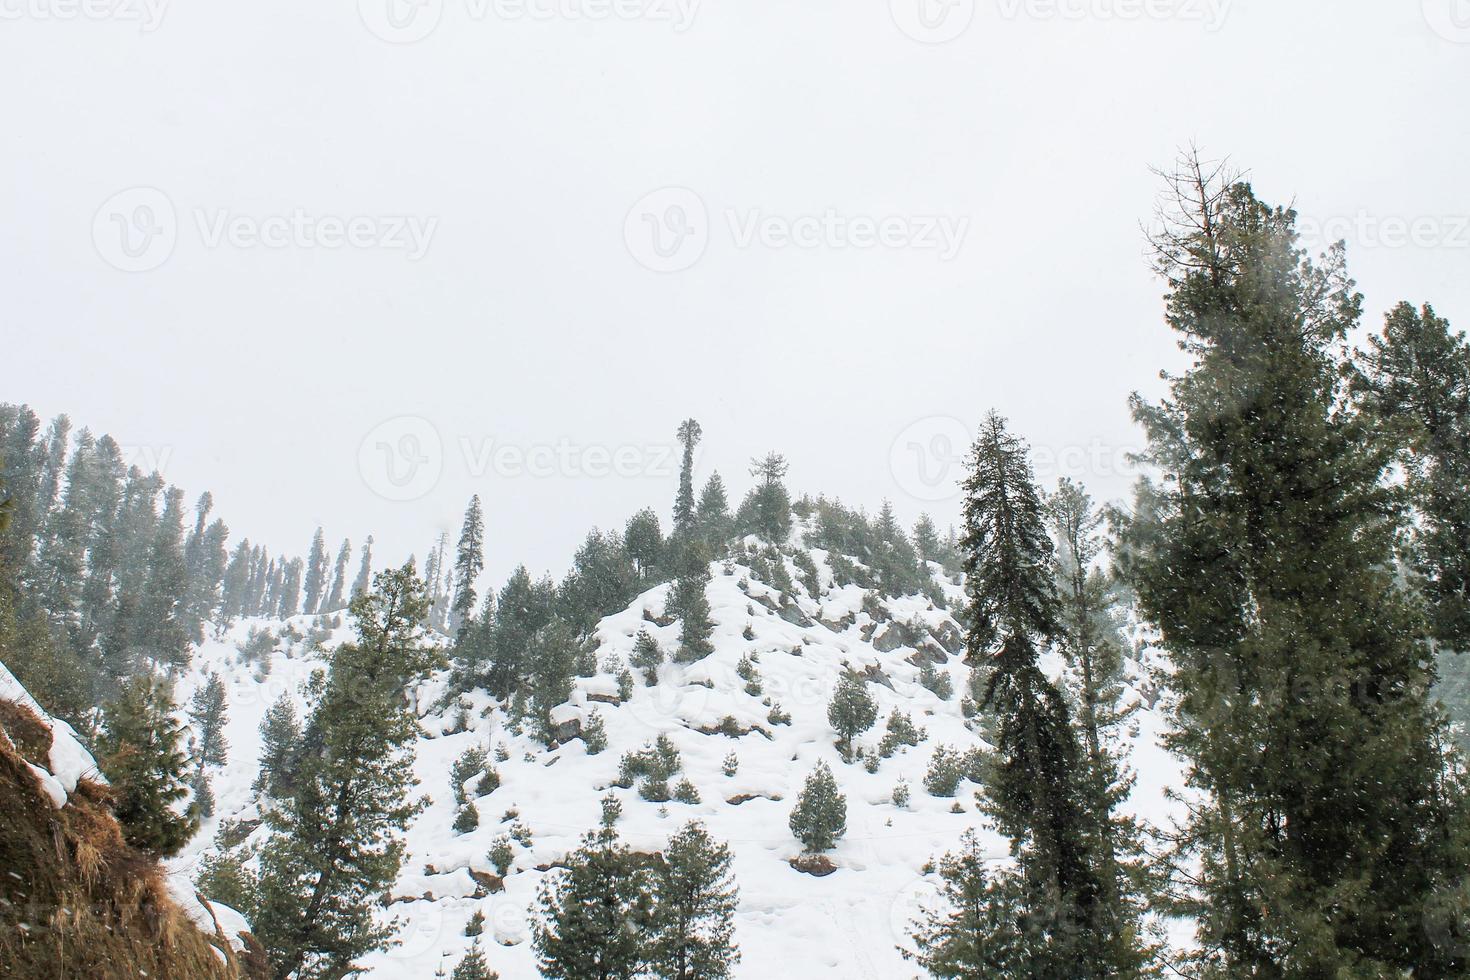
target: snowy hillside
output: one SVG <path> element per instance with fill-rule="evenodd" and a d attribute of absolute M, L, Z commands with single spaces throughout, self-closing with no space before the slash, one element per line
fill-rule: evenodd
<path fill-rule="evenodd" d="M 917 974 L 895 948 L 906 941 L 909 921 L 934 886 L 921 870 L 929 859 L 955 847 L 963 831 L 985 825 L 968 780 L 949 799 L 931 796 L 923 783 L 932 755 L 939 745 L 966 751 L 983 743 L 960 707 L 970 673 L 961 658 L 961 630 L 952 615 L 961 591 L 936 568 L 949 611 L 918 595 L 874 601 L 858 586 L 835 587 L 825 553 L 812 549 L 823 581 L 819 600 L 797 587 L 794 608 L 738 561 L 713 564 L 708 596 L 715 625 L 713 655 L 690 665 L 664 663 L 652 687 L 637 670 L 629 698 L 621 701 L 617 676 L 627 665 L 639 630 L 647 630 L 667 652 L 677 646 L 679 626 L 663 617 L 670 585 L 653 588 L 598 626 L 597 674 L 577 679 L 574 696 L 554 713 L 561 744 L 552 749 L 507 727 L 506 713 L 480 691 L 439 709 L 448 679 L 442 675 L 414 692 L 424 732 L 415 749 L 419 793 L 433 800 L 409 832 L 407 854 L 387 912 L 401 920 L 399 947 L 366 960 L 374 979 L 424 978 L 458 959 L 470 943 L 463 931 L 473 912 L 483 913 L 490 966 L 506 978 L 537 977 L 528 922 L 540 880 L 600 820 L 600 799 L 611 790 L 623 806 L 617 829 L 634 850 L 655 852 L 688 820 L 698 819 L 731 848 L 741 896 L 735 935 L 743 955 L 735 976 L 897 977 Z M 228 683 L 230 763 L 215 779 L 216 812 L 172 867 L 178 877 L 191 876 L 227 821 L 244 834 L 260 817 L 252 791 L 260 750 L 258 728 L 268 707 L 286 693 L 305 711 L 301 685 L 324 662 L 322 649 L 350 638 L 350 625 L 342 621 L 326 639 L 315 616 L 282 621 L 246 620 L 198 650 L 178 696 L 185 703 L 208 671 L 218 671 Z M 803 781 L 820 759 L 830 764 L 848 801 L 847 834 L 827 856 L 836 869 L 820 877 L 791 866 L 802 850 L 786 823 Z M 925 734 L 917 746 L 901 746 L 875 766 L 843 761 L 826 714 L 832 691 L 845 668 L 864 672 L 879 709 L 878 723 L 856 741 L 866 759 L 875 757 L 890 712 L 905 712 Z M 648 802 L 633 788 L 616 788 L 620 758 L 662 734 L 673 741 L 700 802 Z M 1135 716 L 1132 765 L 1141 772 L 1133 806 L 1152 820 L 1164 813 L 1162 789 L 1177 767 L 1156 745 L 1158 718 L 1146 709 Z M 501 783 L 476 801 L 480 826 L 457 834 L 450 768 L 467 749 L 487 750 Z M 262 628 L 279 637 L 273 653 L 246 665 L 237 645 Z M 591 755 L 578 733 L 596 711 L 606 727 L 607 749 Z M 514 831 L 513 862 L 502 878 L 489 856 L 493 841 Z M 952 695 L 944 700 L 919 681 L 922 663 L 949 677 Z M 987 829 L 981 835 L 994 859 L 1005 859 L 1006 841 Z M 906 805 L 894 804 L 894 790 L 905 783 L 910 791 Z M 739 771 L 726 776 L 723 762 L 734 752 Z M 773 705 L 790 715 L 789 723 L 773 723 Z"/>

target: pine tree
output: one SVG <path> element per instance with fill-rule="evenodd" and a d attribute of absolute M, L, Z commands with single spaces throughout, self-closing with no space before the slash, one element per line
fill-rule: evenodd
<path fill-rule="evenodd" d="M 652 938 L 648 946 L 649 972 L 661 980 L 724 980 L 741 957 L 733 943 L 734 914 L 738 904 L 738 891 L 731 873 L 731 855 L 727 845 L 714 841 L 700 822 L 690 822 L 669 840 L 662 865 L 657 867 L 652 879 L 653 907 Z"/>
<path fill-rule="evenodd" d="M 271 593 L 276 599 L 275 617 L 284 619 L 301 613 L 301 589 L 303 566 L 302 558 L 295 558 L 285 562 L 284 567 L 278 563 L 276 567 L 278 581 L 272 584 Z"/>
<path fill-rule="evenodd" d="M 327 585 L 328 565 L 328 554 L 325 546 L 323 529 L 319 526 L 314 535 L 307 563 L 304 582 L 304 613 L 315 614 L 321 611 L 321 605 Z"/>
<path fill-rule="evenodd" d="M 987 859 L 973 830 L 964 831 L 959 852 L 945 854 L 938 863 L 940 905 L 922 909 L 918 920 L 913 923 L 916 952 L 899 947 L 905 958 L 916 960 L 930 976 L 955 980 L 986 980 L 1003 977 L 1045 977 L 1027 951 L 1046 943 L 1044 931 L 1030 929 L 1016 876 L 1003 873 L 993 880 L 986 872 Z"/>
<path fill-rule="evenodd" d="M 636 861 L 611 827 L 583 836 L 581 847 L 568 855 L 565 869 L 543 879 L 538 895 L 538 910 L 533 926 L 533 942 L 541 974 L 551 980 L 630 980 L 640 974 L 652 911 L 649 872 Z"/>
<path fill-rule="evenodd" d="M 370 534 L 364 544 L 358 572 L 353 584 L 350 598 L 354 600 L 367 592 L 370 586 L 372 571 L 372 552 L 373 538 Z"/>
<path fill-rule="evenodd" d="M 156 528 L 148 555 L 147 579 L 131 629 L 131 639 L 141 653 L 155 664 L 175 668 L 188 663 L 190 638 L 193 631 L 187 620 L 185 605 L 187 577 L 182 548 L 182 491 L 170 486 L 165 495 L 165 506 Z"/>
<path fill-rule="evenodd" d="M 282 695 L 267 711 L 260 724 L 261 746 L 259 773 L 253 787 L 268 796 L 283 800 L 289 798 L 296 786 L 296 763 L 301 750 L 302 732 L 293 703 L 288 695 Z"/>
<path fill-rule="evenodd" d="M 1063 477 L 1056 492 L 1046 501 L 1049 520 L 1058 542 L 1058 589 L 1063 630 L 1062 649 L 1075 680 L 1072 700 L 1078 707 L 1078 722 L 1085 754 L 1085 800 L 1092 815 L 1108 930 L 1114 935 L 1141 935 L 1145 901 L 1136 884 L 1145 877 L 1140 829 L 1134 819 L 1117 811 L 1132 789 L 1133 777 L 1125 769 L 1116 745 L 1120 728 L 1137 708 L 1123 708 L 1123 652 L 1117 624 L 1112 618 L 1110 585 L 1105 574 L 1094 567 L 1104 548 L 1100 529 L 1105 517 L 1081 486 Z M 1132 947 L 1139 956 L 1138 965 L 1154 954 L 1141 941 Z"/>
<path fill-rule="evenodd" d="M 347 567 L 350 561 L 351 551 L 350 539 L 344 539 L 340 547 L 336 557 L 331 587 L 323 604 L 322 612 L 337 612 L 345 608 L 346 604 L 345 596 Z"/>
<path fill-rule="evenodd" d="M 1035 953 L 1048 975 L 1093 976 L 1110 960 L 1105 947 L 1115 936 L 1102 918 L 1102 889 L 1093 830 L 1082 804 L 1083 777 L 1079 750 L 1062 695 L 1039 668 L 1041 646 L 1064 635 L 1055 588 L 1053 549 L 1024 443 L 1007 431 L 1004 421 L 993 412 L 984 420 L 970 456 L 963 511 L 968 633 L 967 659 L 990 668 L 983 707 L 995 713 L 998 758 L 991 781 L 989 809 L 998 829 L 1009 837 L 1023 885 L 1023 904 L 1029 918 L 1051 921 L 1046 930 L 1054 938 Z"/>
<path fill-rule="evenodd" d="M 1394 540 L 1403 527 L 1394 488 L 1385 480 L 1393 449 L 1345 396 L 1344 341 L 1358 326 L 1362 306 L 1338 245 L 1314 264 L 1299 246 L 1292 211 L 1263 204 L 1247 184 L 1188 159 L 1171 181 L 1165 226 L 1155 240 L 1157 264 L 1169 287 L 1167 318 L 1193 362 L 1185 375 L 1171 378 L 1169 399 L 1152 407 L 1135 398 L 1135 413 L 1149 431 L 1150 457 L 1167 482 L 1143 486 L 1121 551 L 1146 617 L 1158 628 L 1171 662 L 1171 749 L 1186 761 L 1186 780 L 1198 795 L 1176 840 L 1175 881 L 1184 910 L 1199 917 L 1197 960 L 1227 976 L 1452 976 L 1467 965 L 1423 927 L 1437 891 L 1462 875 L 1467 858 L 1452 847 L 1464 832 L 1438 746 L 1445 736 L 1425 697 L 1431 677 L 1426 652 L 1430 631 L 1394 568 Z"/>
<path fill-rule="evenodd" d="M 187 756 L 182 747 L 184 728 L 173 716 L 175 709 L 167 683 L 141 672 L 126 682 L 117 698 L 104 706 L 99 765 L 115 793 L 114 809 L 127 843 L 152 856 L 165 857 L 176 855 L 198 828 L 198 816 L 191 807 L 182 814 L 174 811 L 174 805 L 188 796 Z"/>
<path fill-rule="evenodd" d="M 867 690 L 866 680 L 863 676 L 847 670 L 839 679 L 827 712 L 829 722 L 840 737 L 840 746 L 845 758 L 851 758 L 853 738 L 872 727 L 877 718 L 877 704 Z"/>
<path fill-rule="evenodd" d="M 526 651 L 534 635 L 551 623 L 553 612 L 554 588 L 548 578 L 534 583 L 524 565 L 517 567 L 498 594 L 494 608 L 494 623 L 489 632 L 488 664 L 486 669 L 485 686 L 494 697 L 507 698 L 521 690 L 527 667 Z"/>
<path fill-rule="evenodd" d="M 529 692 L 531 705 L 541 738 L 549 744 L 552 740 L 551 710 L 568 700 L 572 694 L 579 643 L 571 629 L 558 619 L 553 619 L 549 624 L 533 634 L 525 650 L 526 661 L 529 671 Z"/>
<path fill-rule="evenodd" d="M 818 762 L 806 781 L 789 819 L 789 826 L 794 836 L 802 842 L 808 852 L 815 854 L 831 849 L 846 832 L 846 799 L 839 791 L 833 774 L 825 762 Z"/>
<path fill-rule="evenodd" d="M 1402 302 L 1388 314 L 1382 336 L 1371 336 L 1356 387 L 1367 411 L 1394 436 L 1401 449 L 1413 502 L 1421 518 L 1411 562 L 1423 578 L 1437 640 L 1454 651 L 1470 651 L 1470 551 L 1464 544 L 1470 540 L 1470 456 L 1470 350 L 1463 333 L 1451 333 L 1450 324 L 1426 305 L 1420 310 Z"/>
<path fill-rule="evenodd" d="M 682 550 L 677 577 L 672 585 L 668 602 L 668 612 L 681 620 L 681 641 L 674 658 L 677 662 L 688 663 L 699 661 L 714 651 L 710 638 L 714 630 L 706 590 L 710 577 L 707 553 L 701 543 L 694 542 Z"/>
<path fill-rule="evenodd" d="M 789 467 L 784 456 L 771 451 L 764 458 L 751 460 L 750 474 L 759 481 L 742 505 L 743 523 L 748 522 L 749 528 L 762 537 L 767 543 L 778 546 L 783 545 L 789 537 L 792 523 L 790 498 L 783 481 Z"/>
<path fill-rule="evenodd" d="M 498 980 L 499 974 L 490 971 L 480 945 L 479 939 L 475 938 L 472 942 L 469 949 L 450 975 L 450 980 Z"/>
<path fill-rule="evenodd" d="M 224 735 L 224 727 L 228 722 L 226 690 L 222 678 L 211 670 L 206 676 L 205 684 L 195 692 L 188 715 L 196 728 L 194 748 L 195 770 L 193 784 L 196 796 L 201 801 L 200 812 L 205 817 L 213 815 L 213 801 L 206 767 L 225 765 L 227 761 L 228 743 Z"/>
<path fill-rule="evenodd" d="M 920 515 L 914 526 L 912 535 L 914 548 L 919 559 L 924 562 L 940 562 L 942 555 L 942 547 L 936 527 L 928 514 L 924 513 Z"/>
<path fill-rule="evenodd" d="M 677 536 L 686 534 L 692 529 L 695 516 L 695 504 L 692 475 L 695 449 L 702 436 L 702 429 L 697 421 L 691 418 L 681 423 L 678 430 L 678 439 L 683 447 L 679 487 L 673 511 L 673 533 Z"/>
<path fill-rule="evenodd" d="M 727 494 L 722 478 L 716 471 L 706 481 L 701 491 L 696 510 L 696 523 L 698 535 L 712 555 L 718 556 L 724 554 L 728 540 L 733 530 Z"/>
<path fill-rule="evenodd" d="M 471 499 L 466 511 L 457 547 L 454 578 L 456 585 L 451 606 L 451 630 L 462 640 L 464 625 L 470 621 L 477 599 L 475 584 L 484 568 L 483 545 L 484 525 L 480 499 L 476 494 Z"/>
<path fill-rule="evenodd" d="M 629 660 L 631 666 L 643 672 L 647 686 L 653 686 L 657 681 L 657 673 L 664 660 L 664 654 L 658 643 L 646 629 L 640 629 L 635 639 L 634 647 Z"/>
<path fill-rule="evenodd" d="M 627 521 L 624 533 L 624 540 L 627 553 L 635 566 L 638 589 L 650 587 L 657 580 L 658 570 L 664 558 L 664 542 L 658 518 L 652 508 L 644 508 Z"/>
<path fill-rule="evenodd" d="M 377 575 L 372 591 L 356 599 L 351 606 L 358 637 L 334 650 L 328 672 L 315 693 L 316 705 L 304 733 L 292 797 L 265 811 L 271 833 L 260 854 L 260 899 L 254 922 L 255 932 L 268 952 L 274 977 L 327 978 L 355 972 L 358 958 L 389 945 L 393 929 L 375 920 L 372 901 L 396 879 L 404 849 L 403 832 L 425 803 L 408 799 L 413 780 L 411 744 L 419 730 L 406 696 L 407 689 L 425 679 L 439 659 L 425 643 L 423 624 L 428 611 L 425 587 L 410 565 Z"/>

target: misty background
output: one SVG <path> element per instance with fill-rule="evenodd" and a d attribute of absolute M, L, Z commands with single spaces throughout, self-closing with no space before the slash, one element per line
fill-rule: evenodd
<path fill-rule="evenodd" d="M 927 509 L 942 526 L 956 519 L 962 438 L 994 406 L 1035 446 L 1042 485 L 1069 474 L 1106 499 L 1124 496 L 1133 477 L 1122 455 L 1143 443 L 1125 402 L 1130 391 L 1159 394 L 1158 369 L 1181 363 L 1144 250 L 1162 168 L 1190 141 L 1247 169 L 1264 199 L 1298 207 L 1306 230 L 1346 240 L 1371 330 L 1394 301 L 1430 302 L 1461 329 L 1470 322 L 1470 203 L 1464 183 L 1470 140 L 1470 8 L 1462 1 L 1268 0 L 775 2 L 376 0 L 218 6 L 158 0 L 0 0 L 0 134 L 2 399 L 114 435 L 134 461 L 196 495 L 207 488 L 233 532 L 278 552 L 302 553 L 321 524 L 329 541 L 375 535 L 378 564 L 425 552 L 477 492 L 485 504 L 487 573 L 498 582 L 516 563 L 560 571 L 591 523 L 611 529 L 648 503 L 666 520 L 677 482 L 676 424 L 692 415 L 704 428 L 696 481 L 718 469 L 739 499 L 749 458 L 776 449 L 790 459 L 789 487 L 876 508 L 890 497 L 907 524 Z"/>

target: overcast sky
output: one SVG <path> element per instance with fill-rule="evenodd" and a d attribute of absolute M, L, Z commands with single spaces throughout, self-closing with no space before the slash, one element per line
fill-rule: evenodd
<path fill-rule="evenodd" d="M 907 521 L 926 508 L 946 523 L 958 514 L 953 458 L 984 411 L 996 407 L 1035 445 L 1044 482 L 1066 472 L 1112 499 L 1131 482 L 1121 455 L 1140 443 L 1125 402 L 1130 391 L 1158 394 L 1157 371 L 1178 361 L 1141 234 L 1160 186 L 1150 172 L 1191 141 L 1250 170 L 1259 193 L 1345 238 L 1373 328 L 1395 300 L 1431 301 L 1460 327 L 1470 326 L 1470 2 L 1442 0 L 842 0 L 261 0 L 235 4 L 117 0 L 0 0 L 1 397 L 109 433 L 191 495 L 210 488 L 233 533 L 301 554 L 319 523 L 332 541 L 376 534 L 382 559 L 423 553 L 441 527 L 455 534 L 468 496 L 479 493 L 487 511 L 487 571 L 498 581 L 517 563 L 560 571 L 590 525 L 614 526 L 648 503 L 666 518 L 676 484 L 675 426 L 692 415 L 705 429 L 698 479 L 718 468 L 739 499 L 749 457 L 775 448 L 790 458 L 789 485 L 875 509 L 889 496 Z"/>

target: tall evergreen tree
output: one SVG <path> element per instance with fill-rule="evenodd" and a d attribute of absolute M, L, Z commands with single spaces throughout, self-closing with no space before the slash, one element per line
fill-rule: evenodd
<path fill-rule="evenodd" d="M 214 802 L 207 769 L 211 766 L 223 766 L 227 763 L 228 743 L 223 732 L 228 720 L 225 684 L 217 672 L 210 671 L 203 686 L 196 691 L 188 714 L 195 727 L 193 788 L 201 815 L 208 817 L 213 814 Z"/>
<path fill-rule="evenodd" d="M 998 759 L 990 787 L 989 809 L 999 829 L 1011 839 L 1028 919 L 1049 920 L 1047 948 L 1034 951 L 1039 975 L 1083 977 L 1110 975 L 1105 964 L 1115 961 L 1107 946 L 1120 938 L 1103 918 L 1102 888 L 1091 826 L 1082 805 L 1083 781 L 1078 747 L 1063 697 L 1038 667 L 1041 647 L 1063 636 L 1055 587 L 1052 545 L 1024 443 L 1008 432 L 1003 420 L 993 412 L 983 421 L 970 458 L 963 509 L 967 610 L 967 659 L 990 668 L 982 706 L 994 715 Z"/>
<path fill-rule="evenodd" d="M 678 662 L 688 663 L 697 661 L 713 653 L 711 613 L 706 591 L 710 576 L 707 553 L 702 544 L 696 542 L 681 550 L 678 576 L 672 584 L 668 604 L 668 612 L 681 620 L 681 635 L 680 644 L 674 658 Z"/>
<path fill-rule="evenodd" d="M 840 792 L 830 768 L 825 762 L 818 762 L 806 780 L 788 822 L 793 835 L 800 840 L 808 852 L 815 854 L 831 849 L 846 832 L 846 799 Z"/>
<path fill-rule="evenodd" d="M 872 727 L 877 717 L 877 705 L 867 690 L 865 677 L 852 671 L 846 671 L 839 680 L 828 708 L 828 720 L 840 737 L 840 744 L 844 757 L 851 757 L 853 738 Z"/>
<path fill-rule="evenodd" d="M 1463 333 L 1455 331 L 1427 305 L 1420 310 L 1401 302 L 1388 314 L 1382 336 L 1371 336 L 1356 385 L 1366 408 L 1382 426 L 1390 430 L 1401 448 L 1411 496 L 1420 517 L 1410 561 L 1423 578 L 1437 640 L 1453 651 L 1470 651 L 1470 534 L 1470 396 L 1470 350 Z"/>
<path fill-rule="evenodd" d="M 332 584 L 323 606 L 323 612 L 338 612 L 346 607 L 347 598 L 345 594 L 347 569 L 351 555 L 351 545 L 349 539 L 344 539 L 337 553 L 332 578 Z"/>
<path fill-rule="evenodd" d="M 652 875 L 653 912 L 651 941 L 648 945 L 649 972 L 660 980 L 724 980 L 741 957 L 733 941 L 734 914 L 738 904 L 738 891 L 731 872 L 731 855 L 727 845 L 714 841 L 702 824 L 692 821 L 671 838 L 663 854 L 664 861 Z"/>
<path fill-rule="evenodd" d="M 276 599 L 275 616 L 284 619 L 295 615 L 303 611 L 301 607 L 301 594 L 303 563 L 299 557 L 283 562 L 278 561 L 276 567 L 276 577 L 269 590 Z"/>
<path fill-rule="evenodd" d="M 165 494 L 164 510 L 158 521 L 148 558 L 147 581 L 140 599 L 130 638 L 140 654 L 155 664 L 174 669 L 187 664 L 192 630 L 185 607 L 187 580 L 183 551 L 182 505 L 183 491 L 170 486 Z"/>
<path fill-rule="evenodd" d="M 123 687 L 118 697 L 104 706 L 98 763 L 115 793 L 114 811 L 123 829 L 124 840 L 136 848 L 156 857 L 174 856 L 198 828 L 198 815 L 192 807 L 178 813 L 174 806 L 188 796 L 187 757 L 182 745 L 185 727 L 174 718 L 175 707 L 167 684 L 148 673 L 137 673 Z"/>
<path fill-rule="evenodd" d="M 761 536 L 769 543 L 779 546 L 785 543 L 790 534 L 792 520 L 790 498 L 783 481 L 789 467 L 784 455 L 772 452 L 762 458 L 751 460 L 750 473 L 759 480 L 742 505 L 742 523 L 748 522 L 748 528 Z"/>
<path fill-rule="evenodd" d="M 327 585 L 328 567 L 328 555 L 325 545 L 323 528 L 318 527 L 314 535 L 307 562 L 304 583 L 304 613 L 314 614 L 319 612 Z"/>
<path fill-rule="evenodd" d="M 295 790 L 297 762 L 302 748 L 302 729 L 290 697 L 283 694 L 266 712 L 259 727 L 261 748 L 258 774 L 253 786 L 256 790 L 279 800 L 287 800 Z"/>
<path fill-rule="evenodd" d="M 374 542 L 373 537 L 369 535 L 364 544 L 358 572 L 353 584 L 350 598 L 355 600 L 359 596 L 365 594 L 370 587 L 372 571 L 372 546 Z"/>
<path fill-rule="evenodd" d="M 923 909 L 914 926 L 913 939 L 918 952 L 900 948 L 905 958 L 915 959 L 931 976 L 951 980 L 987 980 L 999 978 L 1042 976 L 1027 949 L 1045 945 L 1044 931 L 1030 929 L 1015 877 L 987 875 L 987 858 L 973 830 L 964 831 L 959 852 L 945 854 L 938 863 L 940 903 Z"/>
<path fill-rule="evenodd" d="M 1199 794 L 1177 839 L 1176 881 L 1184 911 L 1197 915 L 1201 968 L 1222 976 L 1451 976 L 1467 967 L 1454 948 L 1435 944 L 1424 924 L 1432 896 L 1462 874 L 1466 858 L 1452 847 L 1464 824 L 1446 788 L 1438 725 L 1428 704 L 1427 628 L 1394 570 L 1394 540 L 1402 526 L 1395 491 L 1385 480 L 1393 449 L 1345 397 L 1344 344 L 1359 322 L 1361 305 L 1338 245 L 1315 264 L 1298 244 L 1294 212 L 1260 202 L 1248 184 L 1189 160 L 1171 179 L 1165 226 L 1155 240 L 1158 267 L 1169 287 L 1167 318 L 1193 362 L 1160 405 L 1134 404 L 1164 484 L 1143 486 L 1122 554 L 1147 618 L 1157 626 L 1172 663 L 1169 747 L 1185 760 L 1187 781 Z"/>
<path fill-rule="evenodd" d="M 717 471 L 706 480 L 700 494 L 696 510 L 696 523 L 699 536 L 712 555 L 719 556 L 725 552 L 727 542 L 733 531 L 733 523 L 729 509 L 728 496 L 722 479 Z"/>
<path fill-rule="evenodd" d="M 644 949 L 652 911 L 649 872 L 636 862 L 613 828 L 605 827 L 598 832 L 584 835 L 581 847 L 569 854 L 564 870 L 544 878 L 538 896 L 538 912 L 533 924 L 533 942 L 542 976 L 554 980 L 630 980 L 640 974 L 644 961 Z"/>
<path fill-rule="evenodd" d="M 664 541 L 657 515 L 652 508 L 644 508 L 627 521 L 624 532 L 624 543 L 628 557 L 633 562 L 638 589 L 647 588 L 656 582 L 659 568 L 664 558 Z"/>
<path fill-rule="evenodd" d="M 697 421 L 691 418 L 681 423 L 678 430 L 678 439 L 683 448 L 679 487 L 673 511 L 673 534 L 682 535 L 691 530 L 695 516 L 695 502 L 693 484 L 693 470 L 695 449 L 702 436 L 702 429 Z"/>
<path fill-rule="evenodd" d="M 484 525 L 480 499 L 476 494 L 471 499 L 466 511 L 457 547 L 454 580 L 455 588 L 451 609 L 451 629 L 457 635 L 461 635 L 464 624 L 468 623 L 473 613 L 477 597 L 475 585 L 483 569 L 484 563 L 483 547 Z"/>
<path fill-rule="evenodd" d="M 428 609 L 424 586 L 411 565 L 377 575 L 373 590 L 355 600 L 351 608 L 358 636 L 335 650 L 302 741 L 293 795 L 265 812 L 272 833 L 261 851 L 259 899 L 253 926 L 269 955 L 275 979 L 340 977 L 356 971 L 359 957 L 388 947 L 393 929 L 374 920 L 373 900 L 397 878 L 404 848 L 402 833 L 425 803 L 408 798 L 413 784 L 411 744 L 419 730 L 406 696 L 407 689 L 425 679 L 437 659 L 425 642 L 423 625 Z"/>

